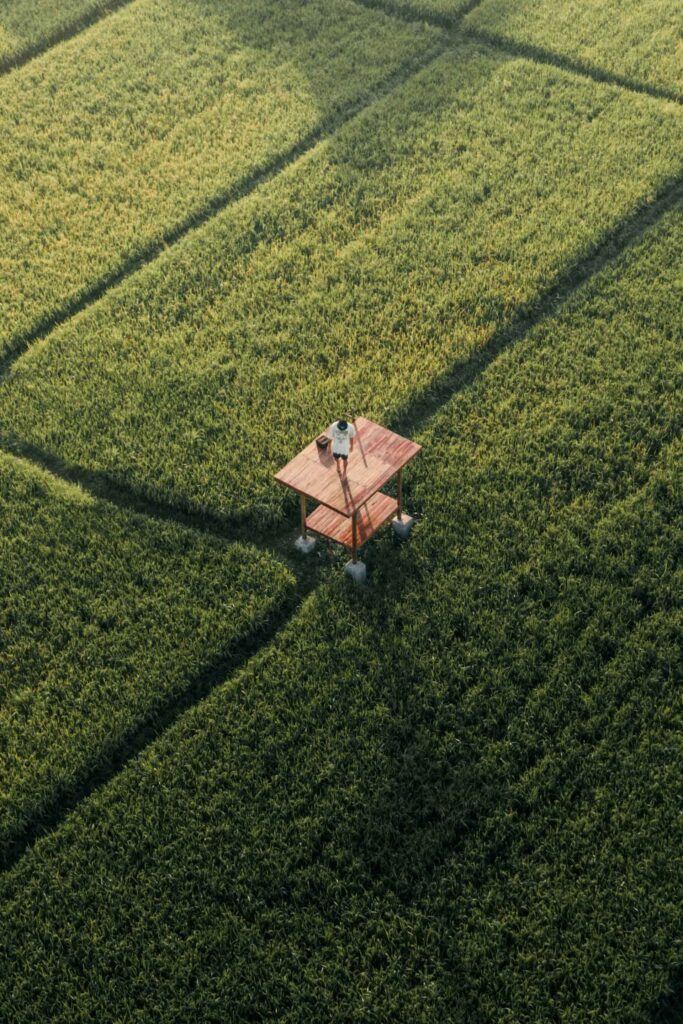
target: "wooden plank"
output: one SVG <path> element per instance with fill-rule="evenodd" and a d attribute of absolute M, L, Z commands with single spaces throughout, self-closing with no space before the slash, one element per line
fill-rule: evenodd
<path fill-rule="evenodd" d="M 319 506 L 306 518 L 306 526 L 308 530 L 351 549 L 353 544 L 352 518 L 336 512 L 324 506 Z M 358 546 L 363 546 L 386 521 L 394 516 L 397 510 L 397 501 L 390 496 L 377 492 L 363 505 L 358 509 L 357 516 Z"/>
<path fill-rule="evenodd" d="M 329 450 L 319 450 L 314 440 L 284 467 L 275 474 L 276 481 L 342 514 L 351 515 L 421 450 L 421 446 L 360 416 L 356 421 L 357 435 L 343 474 Z"/>

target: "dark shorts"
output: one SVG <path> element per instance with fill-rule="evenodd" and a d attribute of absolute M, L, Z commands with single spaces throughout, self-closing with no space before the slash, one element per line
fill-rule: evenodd
<path fill-rule="evenodd" d="M 335 460 L 342 459 L 346 461 L 347 459 L 348 461 L 348 455 L 346 454 L 342 454 L 333 452 L 333 456 Z"/>

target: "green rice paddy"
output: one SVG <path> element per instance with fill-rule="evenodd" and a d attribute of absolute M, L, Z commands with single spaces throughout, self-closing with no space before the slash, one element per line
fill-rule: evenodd
<path fill-rule="evenodd" d="M 142 725 L 148 725 L 171 697 L 179 697 L 201 673 L 265 623 L 295 581 L 289 571 L 272 556 L 240 543 L 229 544 L 171 523 L 161 523 L 117 509 L 21 461 L 0 454 L 0 506 L 3 528 L 0 552 L 0 629 L 3 635 L 0 662 L 0 772 L 3 782 L 0 804 L 0 856 L 10 849 L 12 841 L 65 791 L 77 785 Z"/>
<path fill-rule="evenodd" d="M 4 228 L 0 268 L 0 354 L 11 350 L 79 305 L 235 195 L 334 118 L 369 95 L 393 73 L 417 60 L 439 38 L 436 30 L 402 25 L 343 0 L 336 4 L 334 19 L 324 17 L 328 5 L 322 0 L 301 5 L 297 0 L 224 5 L 162 0 L 136 0 L 89 30 L 4 78 L 0 85 L 0 173 L 3 183 L 0 217 Z"/>
<path fill-rule="evenodd" d="M 683 150 L 683 110 L 478 47 L 462 47 L 444 54 L 268 184 L 229 209 L 28 352 L 14 367 L 0 391 L 0 432 L 23 437 L 77 466 L 103 473 L 154 498 L 225 516 L 279 522 L 288 499 L 271 474 L 334 417 L 339 404 L 383 422 L 393 418 L 444 375 L 506 329 L 520 313 L 531 314 L 559 277 L 568 278 L 605 237 L 667 185 L 679 169 Z"/>
<path fill-rule="evenodd" d="M 28 59 L 49 46 L 73 34 L 121 4 L 114 0 L 62 0 L 59 4 L 53 3 L 47 4 L 42 0 L 4 0 L 0 6 L 0 68 L 4 69 L 12 67 Z"/>
<path fill-rule="evenodd" d="M 0 1020 L 9 1024 L 236 1024 L 277 1021 L 289 1024 L 679 1024 L 683 947 L 683 444 L 683 121 L 678 8 L 660 0 L 640 4 L 414 0 L 213 2 L 133 0 L 112 11 L 83 2 L 56 7 L 12 0 L 0 6 L 0 67 L 21 64 L 0 78 L 2 136 L 0 460 Z M 271 474 L 339 414 L 367 416 L 418 441 L 424 450 L 406 472 L 403 501 L 416 523 L 407 543 L 385 530 L 364 547 L 369 583 L 359 588 L 343 574 L 344 551 L 300 556 L 293 549 L 297 502 L 274 484 Z"/>
<path fill-rule="evenodd" d="M 598 73 L 602 72 L 683 100 L 683 12 L 676 0 L 583 0 L 579 3 L 562 0 L 525 0 L 511 4 L 501 0 L 483 0 L 466 19 L 466 26 L 523 46 L 537 47 Z"/>

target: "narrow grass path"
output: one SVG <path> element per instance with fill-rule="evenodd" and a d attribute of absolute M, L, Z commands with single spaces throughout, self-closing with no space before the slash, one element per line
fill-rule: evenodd
<path fill-rule="evenodd" d="M 312 0 L 303 9 L 297 0 L 197 4 L 190 0 L 135 0 L 134 4 L 2 82 L 0 106 L 0 174 L 7 183 L 0 214 L 7 231 L 0 266 L 0 351 L 9 349 L 67 303 L 77 303 L 88 291 L 195 215 L 200 216 L 213 199 L 235 188 L 355 102 L 363 104 L 391 73 L 420 58 L 441 40 L 440 29 L 408 25 L 342 0 L 332 20 L 326 0 Z"/>
<path fill-rule="evenodd" d="M 267 647 L 295 613 L 304 598 L 316 587 L 320 578 L 319 564 L 292 557 L 293 530 L 286 530 L 283 537 L 254 523 L 230 521 L 181 509 L 176 505 L 145 499 L 132 489 L 113 484 L 105 475 L 74 466 L 15 437 L 3 437 L 1 447 L 122 508 L 130 509 L 157 519 L 173 521 L 230 540 L 246 540 L 274 552 L 296 572 L 298 584 L 285 605 L 260 634 L 198 676 L 183 696 L 170 702 L 152 723 L 141 726 L 112 757 L 108 763 L 57 803 L 39 822 L 34 822 L 16 842 L 4 867 L 14 865 L 37 837 L 56 828 L 79 802 L 104 784 L 193 705 L 197 704 L 217 685 L 247 662 L 255 653 Z M 465 362 L 456 365 L 425 395 L 418 395 L 397 414 L 390 427 L 405 433 L 419 433 L 439 409 L 456 393 L 466 387 L 506 349 L 555 312 L 571 294 L 641 238 L 643 233 L 683 197 L 683 178 L 679 176 L 669 182 L 635 216 L 628 219 L 601 242 L 598 250 L 589 258 L 570 269 L 545 293 L 532 316 L 523 313 Z M 326 134 L 331 134 L 368 104 L 366 100 L 351 107 L 278 160 L 205 211 L 200 223 L 193 222 L 176 230 L 168 240 L 170 244 L 294 162 Z M 372 99 L 386 94 L 438 57 L 446 45 L 437 47 L 426 59 L 390 75 Z M 139 268 L 136 262 L 114 281 L 100 286 L 90 302 Z M 19 354 L 15 352 L 2 363 L 1 372 L 6 373 Z M 43 334 L 26 339 L 25 348 L 52 330 L 46 326 Z M 161 249 L 157 248 L 146 255 L 146 262 L 152 261 Z M 63 318 L 68 319 L 89 303 L 84 302 Z"/>
<path fill-rule="evenodd" d="M 318 585 L 321 576 L 319 563 L 292 558 L 293 531 L 288 529 L 283 537 L 252 522 L 227 521 L 142 497 L 132 489 L 113 484 L 105 475 L 72 465 L 15 437 L 0 438 L 0 446 L 116 505 L 156 518 L 169 520 L 228 539 L 243 539 L 277 553 L 296 572 L 298 584 L 282 609 L 256 637 L 251 637 L 240 649 L 200 674 L 182 697 L 171 700 L 152 724 L 145 724 L 126 740 L 107 764 L 53 806 L 39 822 L 34 822 L 17 841 L 3 867 L 13 866 L 37 837 L 54 829 L 86 797 L 107 783 L 138 753 L 258 652 L 267 648 L 295 614 L 303 600 Z M 389 425 L 394 429 L 413 434 L 421 431 L 452 396 L 472 383 L 499 355 L 552 315 L 579 288 L 639 241 L 646 230 L 683 199 L 683 177 L 672 178 L 640 211 L 603 239 L 597 251 L 589 258 L 568 270 L 542 297 L 532 316 L 524 313 L 465 361 L 454 366 L 426 394 L 414 396 Z M 21 349 L 10 354 L 0 365 L 0 375 L 6 373 L 18 356 L 35 341 L 47 336 L 57 324 L 68 320 L 189 232 L 276 175 L 369 104 L 366 97 L 316 130 L 258 174 L 250 176 L 208 206 L 199 217 L 178 226 L 162 244 L 151 248 L 119 273 L 103 281 L 76 305 L 23 340 Z M 464 29 L 461 37 L 484 42 L 506 52 L 662 100 L 681 102 L 676 96 L 535 47 L 512 43 L 480 30 Z M 683 1006 L 682 979 L 673 979 L 672 992 L 655 1012 L 654 1024 L 674 1024 L 680 1020 Z M 445 45 L 437 47 L 427 58 L 412 64 L 386 78 L 370 102 L 392 90 L 442 53 Z M 477 0 L 452 19 L 429 19 L 434 24 L 453 29 L 459 26 L 465 13 L 477 6 Z M 363 5 L 404 17 L 382 0 L 356 0 Z M 119 0 L 98 11 L 92 22 L 130 1 Z M 71 35 L 93 22 L 73 26 Z M 9 70 L 0 63 L 0 72 Z"/>
<path fill-rule="evenodd" d="M 425 393 L 416 395 L 403 409 L 398 411 L 390 426 L 399 433 L 414 434 L 421 432 L 436 413 L 457 393 L 465 389 L 493 362 L 506 350 L 522 339 L 532 330 L 555 315 L 558 308 L 587 282 L 600 273 L 641 240 L 646 232 L 671 210 L 683 202 L 683 172 L 664 185 L 666 186 L 632 217 L 628 218 L 612 233 L 604 238 L 595 252 L 585 260 L 567 270 L 541 298 L 532 316 L 522 311 L 510 325 L 493 335 L 489 342 L 464 362 L 456 364 Z"/>
<path fill-rule="evenodd" d="M 78 466 L 100 473 L 151 498 L 230 520 L 246 519 L 274 526 L 294 510 L 293 500 L 272 484 L 272 473 L 334 417 L 339 402 L 386 424 L 400 408 L 515 322 L 523 311 L 530 317 L 558 279 L 567 279 L 623 222 L 648 205 L 680 173 L 683 124 L 681 109 L 469 44 L 455 47 L 268 184 L 230 208 L 24 355 L 2 384 L 0 433 L 15 435 Z"/>
<path fill-rule="evenodd" d="M 427 391 L 413 395 L 409 403 L 398 409 L 387 425 L 398 432 L 410 435 L 421 432 L 427 423 L 451 397 L 471 384 L 498 356 L 546 319 L 589 279 L 600 272 L 642 238 L 643 234 L 671 209 L 683 200 L 683 172 L 668 182 L 633 216 L 627 218 L 602 239 L 596 251 L 587 258 L 569 266 L 538 300 L 532 312 L 522 310 L 513 321 L 491 336 L 489 341 L 463 361 L 456 362 L 439 380 L 432 381 Z M 292 534 L 281 540 L 271 527 L 260 525 L 258 517 L 224 518 L 207 511 L 195 511 L 178 503 L 149 498 L 134 487 L 113 480 L 107 473 L 76 464 L 17 435 L 0 433 L 0 448 L 34 463 L 68 482 L 77 484 L 94 496 L 105 499 L 122 508 L 133 510 L 157 519 L 176 521 L 190 528 L 208 532 L 227 540 L 249 542 L 272 550 L 295 571 L 301 572 L 305 563 L 292 555 Z"/>
<path fill-rule="evenodd" d="M 46 313 L 32 329 L 16 338 L 10 350 L 0 357 L 0 377 L 35 342 L 45 339 L 50 333 L 88 308 L 193 231 L 200 228 L 222 211 L 243 199 L 313 150 L 321 141 L 334 135 L 339 128 L 433 62 L 454 42 L 462 39 L 485 44 L 511 57 L 525 57 L 537 63 L 555 67 L 584 78 L 681 104 L 676 96 L 590 66 L 581 64 L 548 51 L 503 39 L 494 34 L 464 26 L 462 22 L 466 15 L 479 5 L 480 0 L 467 4 L 455 15 L 442 17 L 407 14 L 405 10 L 398 10 L 387 0 L 354 0 L 359 6 L 381 11 L 400 20 L 427 22 L 435 27 L 447 29 L 447 33 L 437 46 L 393 72 L 373 90 L 370 96 L 365 95 L 323 121 L 288 150 L 276 156 L 273 160 L 249 173 L 225 191 L 217 193 L 203 208 L 193 213 L 177 224 L 160 239 L 152 243 L 96 282 L 76 299 L 67 300 L 63 305 Z"/>
<path fill-rule="evenodd" d="M 159 738 L 187 711 L 201 702 L 216 687 L 238 673 L 257 653 L 266 650 L 297 613 L 302 603 L 320 581 L 319 560 L 294 565 L 288 558 L 289 567 L 296 570 L 294 587 L 287 591 L 284 600 L 262 625 L 250 631 L 247 637 L 227 652 L 220 655 L 195 676 L 179 696 L 170 697 L 155 708 L 153 713 L 128 734 L 91 773 L 63 790 L 55 802 L 0 848 L 0 873 L 11 869 L 38 839 L 58 828 L 73 810 L 85 799 L 108 783 L 138 754 Z"/>
<path fill-rule="evenodd" d="M 558 756 L 570 741 L 565 712 L 583 707 L 590 713 L 572 715 L 588 756 L 596 729 L 628 739 L 628 724 L 612 697 L 624 690 L 635 705 L 648 684 L 641 671 L 636 692 L 628 685 L 631 623 L 643 624 L 648 635 L 654 614 L 668 606 L 675 494 L 668 484 L 674 449 L 666 449 L 681 419 L 669 399 L 675 393 L 678 363 L 673 258 L 680 231 L 677 209 L 641 252 L 612 268 L 550 322 L 493 366 L 468 392 L 457 397 L 424 438 L 429 442 L 415 479 L 414 503 L 425 515 L 409 546 L 379 539 L 372 559 L 378 586 L 363 593 L 332 577 L 305 603 L 300 617 L 236 679 L 184 716 L 170 732 L 37 848 L 6 882 L 7 1005 L 19 1021 L 124 1017 L 129 1007 L 159 1017 L 213 1017 L 212 1008 L 228 1006 L 236 1019 L 498 1020 L 550 1018 L 559 1007 L 571 1015 L 571 990 L 552 1008 L 548 982 L 557 980 L 555 921 L 581 940 L 579 964 L 594 953 L 603 973 L 561 971 L 576 980 L 576 1020 L 586 1020 L 605 1007 L 603 977 L 629 980 L 619 939 L 625 932 L 636 978 L 653 979 L 653 991 L 662 991 L 661 951 L 676 961 L 662 933 L 647 965 L 657 900 L 640 907 L 642 932 L 622 922 L 619 902 L 621 864 L 609 847 L 585 866 L 586 843 L 572 808 L 566 817 L 588 893 L 605 868 L 617 886 L 606 886 L 608 934 L 585 925 L 596 918 L 581 897 L 574 901 L 579 919 L 562 909 L 577 894 L 556 874 L 550 846 L 558 822 L 551 816 L 539 836 L 545 792 L 549 786 L 564 801 L 577 755 L 585 796 L 596 784 L 608 786 L 602 809 L 642 776 L 630 770 L 612 788 L 610 765 L 598 750 L 593 761 L 572 749 L 573 760 Z M 607 829 L 607 840 L 637 835 L 642 797 Z M 539 871 L 547 861 L 551 902 L 528 902 Z M 525 842 L 538 835 L 543 845 L 528 867 L 515 861 Z M 659 894 L 665 884 L 649 859 L 641 864 L 641 879 Z M 511 980 L 533 986 L 533 1006 L 544 1012 L 525 1013 L 524 991 L 503 988 Z M 615 1011 L 603 1018 L 623 1022 L 629 994 L 617 985 Z M 513 972 L 508 958 L 536 952 L 531 971 Z M 650 835 L 675 820 L 675 802 L 655 818 Z M 655 706 L 646 701 L 636 720 L 640 734 Z M 499 834 L 515 840 L 490 863 Z M 539 928 L 528 934 L 526 919 L 535 913 Z M 163 981 L 150 995 L 150 973 Z M 643 790 L 658 777 L 645 770 Z"/>
<path fill-rule="evenodd" d="M 665 96 L 671 95 L 683 102 L 683 64 L 681 46 L 683 31 L 683 10 L 678 0 L 588 0 L 574 6 L 562 0 L 519 0 L 513 5 L 507 0 L 483 0 L 465 21 L 465 28 L 490 33 L 511 43 L 538 48 L 539 54 L 551 53 L 553 60 L 558 54 L 579 66 L 610 72 L 638 88 L 644 84 Z M 447 8 L 453 0 L 408 0 L 418 6 Z"/>

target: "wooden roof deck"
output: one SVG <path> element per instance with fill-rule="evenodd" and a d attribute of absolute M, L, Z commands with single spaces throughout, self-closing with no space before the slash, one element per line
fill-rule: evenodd
<path fill-rule="evenodd" d="M 381 493 L 376 493 L 357 511 L 357 546 L 360 547 L 368 541 L 380 527 L 396 514 L 398 507 L 396 499 Z M 320 504 L 311 515 L 306 518 L 306 526 L 309 530 L 353 550 L 353 535 L 352 518 L 332 510 Z"/>
<path fill-rule="evenodd" d="M 276 481 L 344 516 L 350 516 L 360 508 L 391 478 L 421 451 L 422 446 L 360 416 L 354 422 L 356 432 L 345 475 L 341 471 L 341 466 L 333 458 L 330 445 L 326 450 L 320 450 L 314 440 L 274 476 Z"/>

